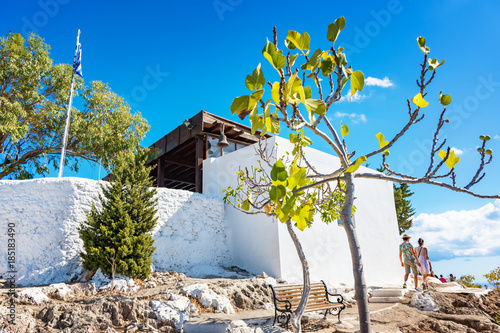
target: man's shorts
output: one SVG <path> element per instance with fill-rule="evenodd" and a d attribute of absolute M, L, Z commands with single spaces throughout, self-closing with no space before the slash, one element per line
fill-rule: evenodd
<path fill-rule="evenodd" d="M 405 259 L 404 261 L 405 273 L 408 274 L 410 273 L 410 267 L 412 270 L 414 275 L 417 275 L 418 273 L 417 267 L 417 263 L 415 259 Z"/>

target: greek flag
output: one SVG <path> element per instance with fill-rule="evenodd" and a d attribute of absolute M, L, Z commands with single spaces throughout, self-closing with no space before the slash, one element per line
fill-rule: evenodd
<path fill-rule="evenodd" d="M 75 60 L 74 67 L 74 73 L 78 75 L 83 78 L 81 60 L 81 46 L 82 45 L 78 44 L 78 48 L 77 53 Z"/>

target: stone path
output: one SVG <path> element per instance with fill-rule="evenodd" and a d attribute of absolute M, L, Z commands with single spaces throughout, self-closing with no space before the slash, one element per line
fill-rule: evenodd
<path fill-rule="evenodd" d="M 224 333 L 227 326 L 231 321 L 242 320 L 250 327 L 260 326 L 264 333 L 278 333 L 287 331 L 277 326 L 272 326 L 274 317 L 274 310 L 256 310 L 240 312 L 232 315 L 216 313 L 204 313 L 193 316 L 184 326 L 184 333 Z M 334 324 L 337 332 L 342 332 L 349 333 L 354 332 L 359 329 L 359 324 L 356 306 L 350 308 L 346 308 L 341 315 L 341 323 L 337 322 L 337 317 L 329 315 L 327 318 L 328 322 Z M 399 305 L 398 303 L 370 303 L 369 307 L 371 314 L 377 313 L 392 309 Z M 309 318 L 320 319 L 324 317 L 321 315 L 306 313 Z M 323 333 L 332 332 L 332 328 L 315 331 L 318 333 Z"/>
<path fill-rule="evenodd" d="M 395 288 L 381 288 L 372 290 L 369 300 L 370 303 L 402 303 L 404 300 L 404 296 L 409 289 Z"/>

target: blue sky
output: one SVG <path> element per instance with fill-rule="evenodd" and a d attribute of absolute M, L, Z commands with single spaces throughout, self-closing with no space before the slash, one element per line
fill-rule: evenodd
<path fill-rule="evenodd" d="M 0 15 L 0 36 L 10 32 L 37 32 L 52 48 L 51 55 L 56 63 L 72 63 L 77 30 L 82 29 L 83 69 L 85 81 L 100 80 L 106 82 L 148 120 L 151 129 L 143 143 L 147 146 L 202 109 L 233 120 L 239 120 L 228 111 L 233 98 L 247 93 L 244 83 L 245 77 L 261 62 L 267 81 L 277 79 L 261 52 L 267 38 L 271 39 L 273 26 L 277 27 L 281 46 L 288 30 L 307 31 L 311 36 L 312 49 L 329 47 L 326 38 L 327 25 L 343 15 L 347 23 L 336 44 L 346 47 L 347 59 L 354 69 L 363 71 L 366 78 L 371 77 L 364 89 L 352 102 L 338 102 L 327 115 L 338 128 L 341 120 L 349 126 L 348 149 L 357 151 L 359 157 L 379 146 L 374 135 L 380 131 L 391 138 L 407 120 L 406 100 L 419 92 L 415 83 L 423 56 L 416 43 L 416 36 L 425 36 L 433 58 L 446 59 L 430 87 L 425 119 L 391 150 L 389 162 L 394 169 L 418 175 L 424 173 L 429 156 L 424 150 L 428 145 L 440 111 L 437 96 L 440 90 L 452 97 L 448 118 L 451 122 L 443 129 L 441 137 L 460 152 L 461 161 L 457 166 L 458 184 L 464 186 L 472 176 L 479 162 L 476 150 L 480 133 L 492 136 L 490 148 L 500 153 L 500 67 L 497 60 L 500 50 L 500 4 L 496 1 L 358 1 L 354 2 L 312 1 L 289 1 L 285 3 L 249 0 L 169 1 L 105 1 L 41 0 L 4 3 Z M 468 223 L 476 227 L 468 233 L 484 233 L 478 224 L 485 219 L 498 237 L 500 203 L 425 185 L 411 186 L 415 193 L 411 200 L 417 214 L 424 214 L 416 220 L 415 230 L 424 235 L 446 233 Z M 472 189 L 480 193 L 498 194 L 500 186 L 500 159 L 496 156 L 487 168 L 485 179 Z M 462 257 L 466 254 L 444 244 L 438 248 L 429 243 L 430 254 L 434 249 L 440 259 Z M 463 249 L 481 246 L 467 241 L 473 238 L 462 233 L 448 242 L 456 242 L 463 238 Z M 474 256 L 500 255 L 500 247 L 493 245 L 486 251 L 475 251 Z M 97 179 L 97 167 L 86 167 L 78 176 Z M 487 206 L 491 204 L 493 211 L 478 218 L 477 212 Z M 314 148 L 329 151 L 319 139 L 315 138 Z M 380 158 L 367 161 L 374 168 L 380 166 Z M 447 228 L 440 222 L 443 218 L 452 219 Z M 467 213 L 478 219 L 461 220 Z M 464 212 L 451 216 L 452 211 Z M 65 176 L 75 175 L 65 170 Z"/>

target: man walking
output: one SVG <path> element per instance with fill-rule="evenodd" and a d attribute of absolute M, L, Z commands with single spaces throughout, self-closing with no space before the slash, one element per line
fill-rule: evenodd
<path fill-rule="evenodd" d="M 407 287 L 406 283 L 410 273 L 410 268 L 413 272 L 414 280 L 416 292 L 421 290 L 418 287 L 418 276 L 417 265 L 420 266 L 420 262 L 418 261 L 417 256 L 413 247 L 409 241 L 411 237 L 405 233 L 402 237 L 403 241 L 399 247 L 399 256 L 401 264 L 405 269 L 404 282 L 403 288 Z M 404 257 L 404 263 L 403 260 L 403 255 Z"/>

